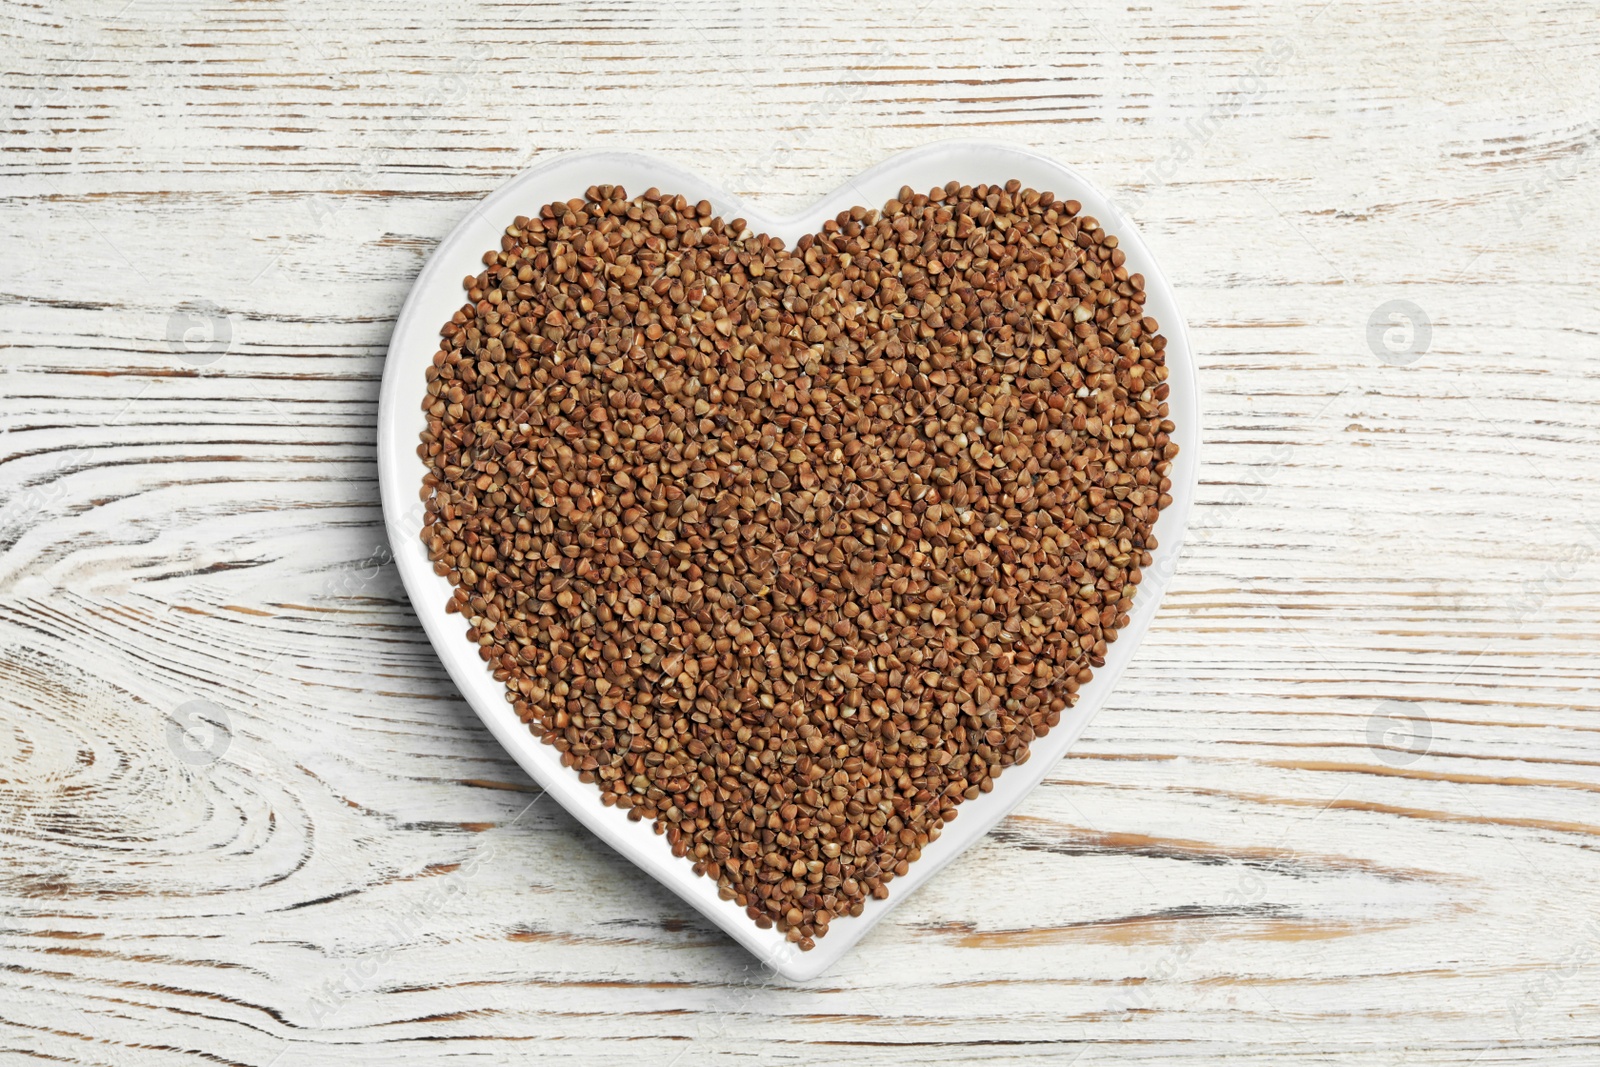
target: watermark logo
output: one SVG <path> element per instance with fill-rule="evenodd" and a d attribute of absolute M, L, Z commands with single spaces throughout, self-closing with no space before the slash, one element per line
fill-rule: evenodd
<path fill-rule="evenodd" d="M 1413 764 L 1429 751 L 1433 737 L 1431 721 L 1426 715 L 1399 701 L 1385 699 L 1367 720 L 1367 739 L 1373 755 L 1382 762 L 1391 766 L 1402 767 Z"/>
<path fill-rule="evenodd" d="M 1432 334 L 1431 319 L 1419 305 L 1406 299 L 1392 299 L 1377 306 L 1369 317 L 1366 329 L 1368 346 L 1375 357 L 1385 364 L 1400 367 L 1409 366 L 1421 358 L 1431 348 Z"/>
<path fill-rule="evenodd" d="M 198 699 L 184 703 L 167 716 L 166 735 L 168 747 L 180 761 L 191 767 L 204 768 L 216 763 L 229 749 L 233 738 L 229 717 L 224 709 L 209 701 Z"/>
<path fill-rule="evenodd" d="M 986 328 L 983 333 L 983 342 L 993 351 L 1000 354 L 1009 353 L 1027 359 L 1036 347 L 1046 346 L 1049 336 L 1043 325 L 1028 317 L 1025 321 L 1014 326 L 1003 322 L 996 326 Z"/>
<path fill-rule="evenodd" d="M 1202 114 L 1186 118 L 1182 131 L 1170 148 L 1148 166 L 1142 174 L 1142 188 L 1123 199 L 1122 210 L 1128 216 L 1134 216 L 1153 192 L 1175 180 L 1200 157 L 1225 124 L 1242 112 L 1269 87 L 1271 79 L 1298 56 L 1298 49 L 1292 38 L 1280 37 L 1272 42 L 1252 63 L 1240 81 L 1238 90 L 1208 107 Z"/>
<path fill-rule="evenodd" d="M 368 588 L 382 576 L 384 568 L 394 561 L 394 554 L 388 544 L 379 544 L 363 559 L 346 568 L 341 568 L 331 573 L 325 578 L 321 591 L 323 597 L 353 598 L 364 594 Z"/>
<path fill-rule="evenodd" d="M 1507 1000 L 1508 1014 L 1518 1035 L 1525 1034 L 1524 1026 L 1548 1008 L 1551 1002 L 1563 993 L 1574 979 L 1588 971 L 1594 964 L 1600 949 L 1600 920 L 1591 918 L 1581 930 L 1571 931 L 1567 934 L 1569 943 L 1575 942 L 1560 961 L 1529 980 L 1519 997 Z"/>
<path fill-rule="evenodd" d="M 186 362 L 194 366 L 205 366 L 216 362 L 230 349 L 232 340 L 232 326 L 230 317 L 211 301 L 202 300 L 185 303 L 176 308 L 167 320 L 166 335 L 169 346 Z"/>

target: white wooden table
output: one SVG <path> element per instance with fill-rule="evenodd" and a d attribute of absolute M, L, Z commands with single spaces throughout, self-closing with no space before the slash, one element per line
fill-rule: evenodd
<path fill-rule="evenodd" d="M 1600 301 L 1600 25 L 1593 2 L 1133 6 L 1074 0 L 1057 9 L 1022 3 L 757 5 L 123 0 L 2 4 L 0 220 L 0 1061 L 6 1064 L 771 1063 L 1600 1063 Z M 767 978 L 741 951 L 541 797 L 462 703 L 439 666 L 386 559 L 372 450 L 378 380 L 392 320 L 424 255 L 479 197 L 543 153 L 602 145 L 644 149 L 793 210 L 894 151 L 947 135 L 1005 137 L 1074 163 L 1131 206 L 1186 304 L 1205 380 L 1205 472 L 1187 556 L 1135 665 L 1077 750 L 1003 828 L 903 906 L 836 970 L 804 986 Z"/>

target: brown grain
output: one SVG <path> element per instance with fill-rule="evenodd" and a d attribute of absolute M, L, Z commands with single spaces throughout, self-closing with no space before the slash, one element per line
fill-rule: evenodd
<path fill-rule="evenodd" d="M 790 250 L 681 197 L 602 186 L 512 223 L 449 324 L 427 375 L 423 539 L 475 641 L 519 716 L 603 797 L 654 828 L 762 927 L 776 925 L 804 948 L 903 874 L 948 822 L 1058 721 L 1126 623 L 1171 485 L 1165 347 L 1121 247 L 1079 204 L 1008 184 L 949 186 L 842 213 Z"/>

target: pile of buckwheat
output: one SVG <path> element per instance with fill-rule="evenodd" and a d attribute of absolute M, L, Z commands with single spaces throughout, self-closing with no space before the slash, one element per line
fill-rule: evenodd
<path fill-rule="evenodd" d="M 514 221 L 467 290 L 427 371 L 423 540 L 474 640 L 521 719 L 610 804 L 646 820 L 763 929 L 775 925 L 802 948 L 888 889 L 950 820 L 1057 722 L 1128 620 L 1174 460 L 1163 338 L 1143 311 L 1144 283 L 1111 236 L 1078 205 L 1010 183 L 948 186 L 843 213 L 792 249 L 680 197 L 603 185 Z"/>

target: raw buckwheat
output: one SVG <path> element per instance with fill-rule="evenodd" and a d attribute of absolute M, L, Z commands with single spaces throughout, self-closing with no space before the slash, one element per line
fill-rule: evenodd
<path fill-rule="evenodd" d="M 1163 338 L 1144 311 L 1144 278 L 1128 271 L 1117 239 L 1068 201 L 1012 183 L 902 191 L 879 211 L 854 207 L 789 249 L 682 197 L 603 186 L 515 221 L 473 277 L 426 374 L 422 538 L 480 652 L 520 717 L 610 804 L 646 820 L 761 927 L 776 925 L 804 949 L 906 871 L 941 828 L 1058 721 L 1126 623 L 1170 488 L 1171 442 Z"/>

